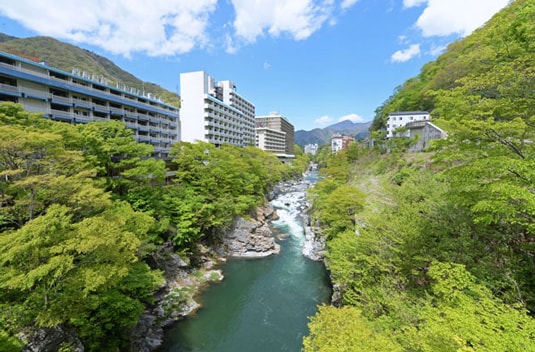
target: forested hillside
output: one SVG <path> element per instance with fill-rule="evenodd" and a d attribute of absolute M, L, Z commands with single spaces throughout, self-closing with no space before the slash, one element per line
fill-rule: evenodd
<path fill-rule="evenodd" d="M 436 60 L 423 66 L 420 74 L 397 87 L 393 95 L 386 100 L 376 111 L 376 116 L 370 130 L 378 130 L 384 127 L 389 112 L 423 110 L 430 111 L 433 118 L 443 118 L 448 119 L 457 118 L 459 114 L 482 118 L 492 117 L 496 120 L 509 120 L 513 118 L 529 116 L 529 112 L 533 112 L 535 101 L 535 59 L 534 55 L 535 41 L 535 3 L 530 0 L 516 0 L 492 18 L 486 25 L 467 37 L 448 46 L 447 51 Z M 452 104 L 462 104 L 463 108 L 449 109 Z M 512 110 L 510 104 L 523 104 Z M 526 111 L 519 116 L 518 111 Z"/>
<path fill-rule="evenodd" d="M 293 167 L 282 163 L 273 155 L 252 147 L 241 148 L 229 146 L 218 148 L 206 143 L 178 143 L 173 146 L 171 167 L 176 170 L 176 177 L 165 182 L 166 167 L 163 161 L 150 158 L 153 146 L 137 143 L 129 129 L 119 122 L 96 122 L 77 126 L 45 119 L 38 114 L 27 113 L 18 104 L 0 103 L 0 351 L 19 351 L 22 345 L 15 336 L 22 332 L 29 333 L 33 327 L 58 327 L 79 337 L 88 351 L 114 351 L 128 349 L 128 332 L 137 322 L 145 307 L 153 302 L 153 294 L 162 282 L 162 274 L 151 258 L 162 243 L 170 243 L 185 259 L 189 256 L 194 261 L 198 244 L 216 241 L 221 232 L 232 224 L 234 216 L 248 214 L 265 201 L 265 195 L 276 182 L 303 173 L 309 162 L 301 155 Z"/>
<path fill-rule="evenodd" d="M 535 123 L 535 1 L 517 0 L 472 35 L 454 44 L 436 61 L 426 65 L 419 76 L 406 82 L 378 111 L 375 128 L 382 127 L 387 112 L 395 110 L 431 110 L 436 123 L 448 130 L 449 138 L 436 143 L 427 153 L 410 154 L 405 152 L 412 141 L 405 139 L 391 139 L 370 149 L 355 144 L 350 149 L 333 156 L 323 155 L 323 179 L 310 191 L 316 220 L 322 224 L 328 245 L 327 263 L 340 296 L 335 306 L 324 306 L 309 324 L 310 334 L 304 341 L 305 351 L 535 351 Z"/>
<path fill-rule="evenodd" d="M 11 37 L 0 33 L 0 50 L 38 62 L 45 62 L 50 66 L 70 73 L 74 68 L 87 72 L 91 75 L 103 76 L 108 79 L 108 85 L 114 85 L 119 83 L 162 97 L 165 102 L 172 105 L 180 106 L 180 100 L 177 93 L 168 91 L 156 84 L 148 82 L 144 82 L 131 74 L 123 70 L 109 60 L 90 51 L 57 40 L 49 37 L 41 37 L 19 38 Z"/>

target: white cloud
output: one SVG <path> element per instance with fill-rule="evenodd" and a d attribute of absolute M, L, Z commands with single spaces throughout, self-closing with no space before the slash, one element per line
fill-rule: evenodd
<path fill-rule="evenodd" d="M 430 49 L 429 53 L 433 56 L 437 56 L 441 54 L 447 49 L 447 45 L 438 45 L 440 46 L 435 46 Z"/>
<path fill-rule="evenodd" d="M 402 44 L 404 44 L 408 43 L 409 39 L 408 37 L 404 35 L 400 35 L 399 37 L 398 35 L 398 42 Z"/>
<path fill-rule="evenodd" d="M 322 116 L 314 121 L 314 123 L 320 125 L 324 125 L 333 121 L 333 119 L 331 117 L 327 116 Z"/>
<path fill-rule="evenodd" d="M 365 119 L 361 116 L 354 113 L 340 117 L 338 120 L 340 122 L 346 120 L 348 120 L 355 123 L 358 122 L 363 122 L 364 120 Z"/>
<path fill-rule="evenodd" d="M 421 5 L 427 2 L 429 0 L 403 0 L 403 4 L 405 8 L 416 7 Z"/>
<path fill-rule="evenodd" d="M 0 6 L 0 13 L 17 21 L 26 27 L 40 34 L 101 47 L 112 53 L 128 56 L 133 52 L 145 52 L 150 56 L 171 55 L 189 52 L 196 47 L 205 47 L 208 42 L 206 32 L 210 15 L 215 11 L 217 0 L 153 0 L 149 3 L 142 0 L 89 0 L 83 1 L 61 0 L 37 1 L 30 0 L 16 0 Z"/>
<path fill-rule="evenodd" d="M 405 62 L 411 59 L 420 54 L 420 45 L 418 44 L 413 44 L 408 48 L 404 50 L 399 50 L 394 53 L 391 57 L 391 61 L 394 62 Z"/>
<path fill-rule="evenodd" d="M 343 0 L 340 6 L 343 10 L 349 9 L 351 7 L 356 4 L 358 0 Z"/>
<path fill-rule="evenodd" d="M 405 7 L 409 7 L 418 5 L 427 1 L 427 6 L 416 22 L 416 27 L 420 29 L 422 33 L 425 37 L 438 36 L 447 36 L 453 34 L 458 34 L 462 36 L 466 36 L 489 20 L 493 15 L 508 4 L 510 0 L 450 0 L 446 1 L 442 0 L 404 0 Z"/>
<path fill-rule="evenodd" d="M 304 40 L 326 25 L 334 26 L 337 21 L 337 16 L 358 2 L 357 0 L 226 0 L 234 7 L 235 17 L 219 28 L 214 27 L 216 22 L 213 18 L 219 0 L 153 0 L 149 2 L 142 0 L 87 0 L 83 1 L 63 0 L 38 1 L 32 0 L 0 0 L 0 14 L 19 22 L 24 26 L 42 35 L 100 47 L 112 53 L 128 56 L 135 52 L 142 52 L 151 56 L 172 55 L 186 53 L 196 48 L 204 48 L 213 47 L 214 43 L 223 43 L 228 53 L 234 53 L 244 44 L 254 43 L 258 37 L 267 36 L 276 37 L 287 36 L 295 40 Z M 220 38 L 210 38 L 215 34 Z"/>
<path fill-rule="evenodd" d="M 272 66 L 273 65 L 269 64 L 266 60 L 263 65 L 264 70 L 267 70 L 271 68 Z"/>
<path fill-rule="evenodd" d="M 363 122 L 364 118 L 358 114 L 352 113 L 351 114 L 345 115 L 336 119 L 327 115 L 321 117 L 315 120 L 314 123 L 318 125 L 325 125 L 330 123 L 336 120 L 338 122 L 344 121 L 347 120 L 354 122 Z"/>
<path fill-rule="evenodd" d="M 282 35 L 287 35 L 296 40 L 302 40 L 307 38 L 322 27 L 324 23 L 332 23 L 332 15 L 335 8 L 334 4 L 334 0 L 323 0 L 319 1 L 311 0 L 231 0 L 236 12 L 236 17 L 233 23 L 236 36 L 240 38 L 244 43 L 254 43 L 257 38 L 267 34 L 273 37 L 278 37 Z M 345 0 L 346 4 L 352 2 Z"/>

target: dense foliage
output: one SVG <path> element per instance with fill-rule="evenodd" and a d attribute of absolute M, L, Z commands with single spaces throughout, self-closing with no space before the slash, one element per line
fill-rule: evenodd
<path fill-rule="evenodd" d="M 283 164 L 273 155 L 252 147 L 244 148 L 225 146 L 219 149 L 209 144 L 178 143 L 172 149 L 173 160 L 170 164 L 177 174 L 166 181 L 167 169 L 164 162 L 151 158 L 152 146 L 138 144 L 124 125 L 116 122 L 98 122 L 77 126 L 47 120 L 36 114 L 28 114 L 17 104 L 1 103 L 0 111 L 0 350 L 20 350 L 20 344 L 13 336 L 32 327 L 61 327 L 75 332 L 89 351 L 115 351 L 126 346 L 129 329 L 134 326 L 163 279 L 161 272 L 149 266 L 150 258 L 160 243 L 171 242 L 182 253 L 193 253 L 199 241 L 216 240 L 221 231 L 231 224 L 234 216 L 247 214 L 256 206 L 263 203 L 270 187 L 281 180 L 303 171 L 306 166 L 305 156 L 299 157 L 294 166 Z"/>
<path fill-rule="evenodd" d="M 410 141 L 389 140 L 372 148 L 354 146 L 349 150 L 326 158 L 322 171 L 325 177 L 312 191 L 314 217 L 325 226 L 328 247 L 327 262 L 333 279 L 341 293 L 340 307 L 324 307 L 310 322 L 311 335 L 304 340 L 305 351 L 369 351 L 372 345 L 389 344 L 387 350 L 422 351 L 535 351 L 535 345 L 535 259 L 535 108 L 533 96 L 535 90 L 534 1 L 516 0 L 484 27 L 462 41 L 455 43 L 435 62 L 426 65 L 418 77 L 409 81 L 379 109 L 380 114 L 395 110 L 432 110 L 435 123 L 446 129 L 450 137 L 435 144 L 428 153 L 408 154 L 404 152 Z M 376 122 L 376 127 L 382 126 L 384 114 Z M 357 329 L 361 338 L 357 341 L 353 338 Z M 350 317 L 341 326 L 340 317 Z"/>
<path fill-rule="evenodd" d="M 377 109 L 375 118 L 370 129 L 374 131 L 385 127 L 388 113 L 396 111 L 427 110 L 431 112 L 432 117 L 451 118 L 466 114 L 474 114 L 471 108 L 484 108 L 486 117 L 512 119 L 519 116 L 528 116 L 534 107 L 535 82 L 534 77 L 535 25 L 532 19 L 535 12 L 533 0 L 516 0 L 496 15 L 484 26 L 465 38 L 449 45 L 446 52 L 437 59 L 423 66 L 419 75 L 406 81 Z M 443 104 L 446 99 L 464 106 L 451 109 Z"/>

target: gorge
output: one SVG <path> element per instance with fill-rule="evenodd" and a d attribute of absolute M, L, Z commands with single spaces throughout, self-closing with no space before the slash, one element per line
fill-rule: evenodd
<path fill-rule="evenodd" d="M 303 255 L 306 240 L 305 229 L 302 216 L 307 207 L 306 188 L 315 181 L 315 174 L 310 174 L 301 182 L 283 185 L 281 193 L 269 203 L 276 209 L 279 219 L 271 222 L 271 227 L 277 236 L 281 249 L 279 254 L 263 258 L 252 259 L 240 258 L 230 259 L 220 267 L 226 277 L 222 282 L 214 285 L 205 291 L 200 300 L 203 306 L 196 314 L 181 321 L 167 331 L 165 340 L 160 352 L 182 351 L 297 351 L 301 349 L 303 336 L 307 334 L 308 317 L 316 313 L 318 304 L 329 302 L 331 294 L 330 282 L 323 263 L 311 260 Z"/>

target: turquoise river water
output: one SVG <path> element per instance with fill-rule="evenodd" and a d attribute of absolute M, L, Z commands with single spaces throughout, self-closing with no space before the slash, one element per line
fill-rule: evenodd
<path fill-rule="evenodd" d="M 202 308 L 196 314 L 181 321 L 167 331 L 161 352 L 256 352 L 301 351 L 302 339 L 308 332 L 308 317 L 316 313 L 318 304 L 329 302 L 331 291 L 328 276 L 322 262 L 315 262 L 303 256 L 302 251 L 305 239 L 303 226 L 298 209 L 305 195 L 304 187 L 278 196 L 272 203 L 281 219 L 272 223 L 279 233 L 289 234 L 289 238 L 281 242 L 281 254 L 259 259 L 232 259 L 221 266 L 225 276 L 223 281 L 208 288 L 201 296 Z"/>

